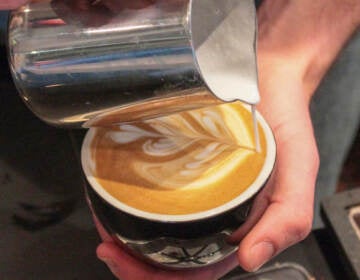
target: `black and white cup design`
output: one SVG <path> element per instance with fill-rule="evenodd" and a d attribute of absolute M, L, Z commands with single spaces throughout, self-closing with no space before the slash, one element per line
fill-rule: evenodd
<path fill-rule="evenodd" d="M 88 200 L 93 212 L 116 242 L 133 254 L 145 260 L 160 266 L 177 269 L 201 267 L 215 263 L 223 259 L 235 251 L 237 247 L 226 243 L 226 238 L 246 220 L 254 198 L 266 183 L 274 167 L 276 152 L 276 147 L 272 131 L 261 115 L 257 113 L 258 122 L 264 132 L 266 143 L 266 156 L 263 166 L 254 182 L 242 193 L 230 201 L 218 207 L 209 210 L 191 214 L 179 215 L 171 215 L 151 213 L 134 208 L 121 202 L 105 190 L 96 179 L 93 172 L 95 164 L 91 156 L 91 144 L 96 134 L 96 128 L 89 129 L 83 143 L 81 157 L 83 170 L 87 181 L 86 187 Z"/>

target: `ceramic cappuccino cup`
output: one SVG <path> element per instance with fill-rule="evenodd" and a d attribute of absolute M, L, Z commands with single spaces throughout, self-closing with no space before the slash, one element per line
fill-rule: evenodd
<path fill-rule="evenodd" d="M 233 103 L 191 111 L 137 123 L 125 124 L 110 128 L 91 128 L 84 139 L 81 157 L 83 170 L 87 181 L 86 192 L 89 204 L 94 214 L 114 240 L 122 247 L 135 256 L 158 266 L 174 269 L 192 268 L 201 267 L 219 262 L 234 252 L 238 246 L 226 242 L 229 235 L 246 221 L 254 199 L 266 183 L 272 172 L 275 163 L 276 147 L 272 131 L 262 116 L 257 112 L 258 125 L 260 133 L 261 151 L 256 151 L 250 109 L 243 104 Z"/>

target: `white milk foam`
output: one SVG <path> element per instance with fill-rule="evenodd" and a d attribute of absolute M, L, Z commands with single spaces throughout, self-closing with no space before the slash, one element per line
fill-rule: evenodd
<path fill-rule="evenodd" d="M 192 111 L 151 120 L 145 121 L 145 126 L 140 127 L 135 124 L 128 124 L 120 125 L 118 130 L 109 130 L 105 135 L 121 146 L 139 141 L 143 155 L 132 159 L 131 167 L 133 172 L 138 176 L 155 185 L 166 188 L 198 188 L 220 180 L 233 170 L 250 155 L 254 153 L 256 148 L 251 136 L 252 135 L 251 126 L 247 125 L 233 106 L 222 105 L 227 107 L 218 106 L 217 109 L 212 108 Z"/>

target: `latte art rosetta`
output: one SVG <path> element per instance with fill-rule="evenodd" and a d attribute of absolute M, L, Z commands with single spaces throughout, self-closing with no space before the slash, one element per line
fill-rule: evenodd
<path fill-rule="evenodd" d="M 127 192 L 126 196 L 131 200 L 139 193 L 151 200 L 150 196 L 158 192 L 167 200 L 166 196 L 173 195 L 175 200 L 177 191 L 188 201 L 196 191 L 204 192 L 205 189 L 214 188 L 224 183 L 231 182 L 237 184 L 225 196 L 232 196 L 242 191 L 240 180 L 247 186 L 253 181 L 264 159 L 265 148 L 260 154 L 255 151 L 255 146 L 250 113 L 240 105 L 223 105 L 205 109 L 187 112 L 133 124 L 126 124 L 110 129 L 97 129 L 93 142 L 93 171 L 100 183 L 108 185 L 107 189 L 111 194 L 120 199 Z M 219 192 L 223 192 L 230 187 L 224 188 Z M 247 165 L 246 169 L 239 167 Z"/>

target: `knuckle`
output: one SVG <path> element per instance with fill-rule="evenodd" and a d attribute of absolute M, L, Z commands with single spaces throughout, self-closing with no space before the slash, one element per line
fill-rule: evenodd
<path fill-rule="evenodd" d="M 297 217 L 297 219 L 289 224 L 287 232 L 289 237 L 289 243 L 294 243 L 299 242 L 303 240 L 310 234 L 312 227 L 312 217 L 310 216 L 305 216 L 301 217 Z"/>

